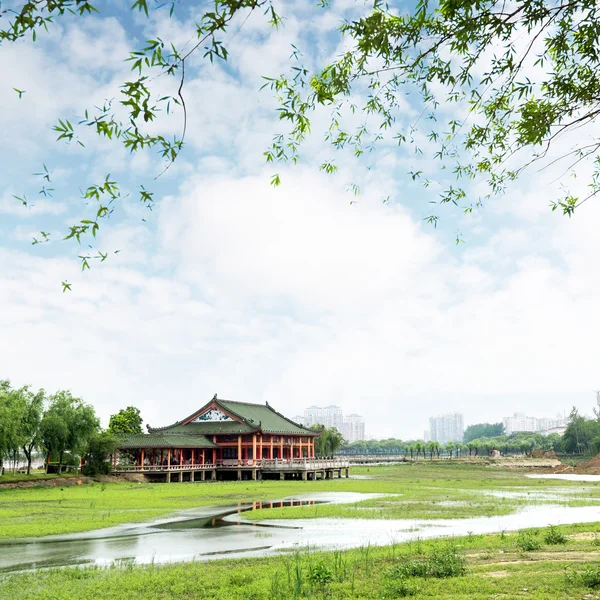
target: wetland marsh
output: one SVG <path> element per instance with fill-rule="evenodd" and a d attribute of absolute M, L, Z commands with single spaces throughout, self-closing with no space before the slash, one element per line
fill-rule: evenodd
<path fill-rule="evenodd" d="M 359 478 L 312 482 L 228 482 L 185 484 L 100 484 L 60 488 L 0 490 L 0 553 L 0 567 L 6 571 L 0 579 L 1 599 L 135 598 L 139 600 L 186 598 L 398 598 L 398 590 L 390 592 L 387 570 L 404 556 L 435 552 L 448 541 L 426 541 L 438 537 L 454 540 L 468 571 L 460 579 L 462 586 L 477 572 L 487 586 L 485 561 L 469 554 L 477 541 L 480 552 L 493 553 L 490 545 L 512 541 L 498 553 L 524 553 L 518 546 L 518 529 L 535 527 L 540 540 L 547 525 L 560 525 L 563 531 L 585 533 L 585 538 L 569 539 L 563 549 L 573 547 L 570 558 L 544 550 L 541 554 L 550 573 L 567 561 L 576 565 L 596 556 L 597 524 L 600 520 L 600 485 L 594 481 L 570 481 L 524 477 L 523 472 L 482 466 L 426 463 L 353 469 Z M 401 592 L 428 598 L 438 584 L 412 577 L 402 577 Z M 377 567 L 369 590 L 363 588 L 365 552 Z M 500 580 L 528 577 L 521 570 L 536 571 L 527 562 L 515 570 L 513 561 Z M 347 580 L 340 576 L 336 561 L 346 563 Z M 193 573 L 205 583 L 201 591 L 191 579 Z M 44 566 L 36 573 L 5 573 Z M 311 571 L 324 564 L 322 581 Z M 123 596 L 117 596 L 114 586 L 127 586 Z M 47 568 L 72 564 L 88 567 Z M 138 592 L 142 581 L 149 585 L 143 593 Z M 278 498 L 283 504 L 260 504 Z M 24 585 L 32 592 L 26 596 L 20 592 Z M 469 594 L 440 597 L 482 597 Z M 187 561 L 187 567 L 177 566 L 178 561 Z M 299 572 L 300 582 L 289 574 Z M 137 595 L 128 595 L 130 589 L 138 589 Z M 230 573 L 225 584 L 223 569 Z M 539 595 L 531 598 L 559 597 Z"/>

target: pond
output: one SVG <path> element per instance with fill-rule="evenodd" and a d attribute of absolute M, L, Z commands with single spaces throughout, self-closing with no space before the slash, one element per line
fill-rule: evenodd
<path fill-rule="evenodd" d="M 584 474 L 528 474 L 525 476 L 529 478 L 540 479 L 550 479 L 571 481 L 594 482 L 600 482 L 600 475 Z"/>
<path fill-rule="evenodd" d="M 437 520 L 313 519 L 273 520 L 262 523 L 244 521 L 243 512 L 254 509 L 325 502 L 346 503 L 377 497 L 382 494 L 334 493 L 316 493 L 306 497 L 301 496 L 270 502 L 260 502 L 231 506 L 213 506 L 179 512 L 168 518 L 144 524 L 128 525 L 76 534 L 0 542 L 0 573 L 73 565 L 92 565 L 107 566 L 121 561 L 141 564 L 205 560 L 228 557 L 262 556 L 301 549 L 343 549 L 371 545 L 384 545 L 421 538 L 490 533 L 559 524 L 600 521 L 600 506 L 568 507 L 553 505 L 530 506 L 513 514 L 494 517 Z"/>

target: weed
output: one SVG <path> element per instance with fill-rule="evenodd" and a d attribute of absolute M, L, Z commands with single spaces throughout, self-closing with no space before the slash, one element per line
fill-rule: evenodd
<path fill-rule="evenodd" d="M 523 551 L 526 552 L 536 551 L 540 549 L 542 545 L 541 542 L 530 533 L 521 532 L 518 536 L 515 542 L 516 546 Z"/>
<path fill-rule="evenodd" d="M 419 590 L 418 586 L 413 582 L 404 578 L 392 578 L 386 578 L 385 587 L 386 593 L 391 597 L 407 597 L 416 595 Z"/>
<path fill-rule="evenodd" d="M 312 566 L 309 571 L 307 578 L 310 583 L 315 586 L 323 587 L 329 584 L 333 581 L 333 573 L 331 569 L 326 565 L 322 561 Z"/>
<path fill-rule="evenodd" d="M 450 543 L 442 545 L 435 546 L 429 556 L 400 561 L 393 569 L 398 578 L 418 577 L 425 578 L 443 578 L 462 576 L 466 573 L 465 558 L 458 550 L 455 544 Z"/>
<path fill-rule="evenodd" d="M 556 526 L 551 525 L 546 532 L 544 539 L 545 543 L 551 545 L 565 545 L 568 541 L 568 537 L 555 527 Z"/>
<path fill-rule="evenodd" d="M 571 586 L 576 585 L 582 585 L 589 588 L 595 589 L 600 588 L 600 565 L 590 565 L 581 571 L 577 571 L 565 572 L 566 583 Z"/>

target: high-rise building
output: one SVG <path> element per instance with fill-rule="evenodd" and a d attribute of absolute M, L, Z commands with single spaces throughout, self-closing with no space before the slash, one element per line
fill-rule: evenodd
<path fill-rule="evenodd" d="M 344 437 L 344 439 L 350 443 L 356 441 L 365 439 L 365 426 L 364 419 L 361 415 L 355 414 L 344 416 L 341 407 L 334 405 L 324 407 L 314 406 L 304 409 L 304 417 L 296 417 L 295 421 L 306 427 L 310 427 L 314 425 L 322 425 L 328 428 L 336 428 Z"/>
<path fill-rule="evenodd" d="M 518 432 L 542 432 L 557 428 L 561 428 L 566 425 L 566 416 L 558 414 L 555 418 L 539 418 L 527 416 L 523 413 L 514 413 L 513 416 L 503 418 L 504 432 L 507 435 Z"/>
<path fill-rule="evenodd" d="M 304 426 L 309 427 L 316 424 L 323 425 L 328 428 L 334 427 L 342 432 L 344 424 L 344 420 L 341 407 L 333 405 L 325 407 L 312 406 L 304 410 Z"/>
<path fill-rule="evenodd" d="M 342 433 L 346 442 L 352 443 L 356 441 L 365 439 L 365 426 L 364 419 L 361 415 L 355 414 L 351 414 L 343 417 L 343 428 Z"/>
<path fill-rule="evenodd" d="M 437 416 L 429 418 L 430 425 L 429 434 L 430 440 L 444 444 L 450 441 L 462 441 L 464 430 L 464 422 L 462 413 L 451 413 Z"/>

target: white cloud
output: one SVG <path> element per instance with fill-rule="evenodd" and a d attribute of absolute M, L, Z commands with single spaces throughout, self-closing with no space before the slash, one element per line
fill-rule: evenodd
<path fill-rule="evenodd" d="M 97 241 L 102 250 L 122 250 L 83 275 L 79 272 L 78 245 L 0 250 L 0 326 L 7 343 L 0 345 L 1 376 L 53 390 L 66 386 L 95 404 L 103 418 L 127 404 L 137 405 L 154 426 L 183 417 L 216 393 L 236 400 L 268 401 L 291 417 L 312 403 L 339 404 L 348 412 L 366 413 L 370 434 L 420 436 L 430 414 L 463 409 L 467 421 L 496 420 L 515 410 L 551 415 L 574 404 L 591 409 L 597 374 L 595 355 L 600 323 L 596 317 L 600 280 L 595 262 L 600 246 L 595 230 L 599 209 L 591 202 L 581 217 L 568 220 L 547 213 L 547 183 L 533 172 L 507 196 L 461 221 L 468 243 L 464 249 L 447 245 L 448 238 L 419 221 L 427 205 L 420 187 L 403 179 L 413 159 L 386 153 L 368 169 L 361 163 L 339 156 L 340 172 L 331 178 L 318 173 L 318 162 L 332 154 L 315 135 L 307 144 L 303 168 L 262 167 L 262 151 L 276 130 L 270 93 L 258 93 L 255 78 L 285 66 L 291 40 L 304 34 L 293 17 L 281 36 L 250 19 L 234 40 L 236 78 L 222 66 L 191 69 L 185 92 L 189 111 L 187 153 L 160 180 L 171 196 L 159 199 L 150 226 L 140 225 L 140 206 L 130 197 L 112 226 Z M 64 47 L 50 55 L 31 49 L 1 53 L 11 84 L 22 72 L 27 106 L 2 88 L 12 115 L 23 107 L 36 115 L 15 152 L 47 154 L 49 138 L 38 135 L 62 111 L 76 110 L 106 96 L 127 67 L 110 68 L 135 42 L 113 21 L 101 21 L 94 40 L 87 23 L 56 32 Z M 56 176 L 68 183 L 84 170 L 101 177 L 106 171 L 122 173 L 125 189 L 134 189 L 140 174 L 154 172 L 147 155 L 134 159 L 98 141 L 90 155 Z M 9 230 L 25 242 L 34 225 L 29 213 L 62 217 L 64 210 L 81 210 L 81 203 L 45 200 L 23 216 L 8 186 L 1 193 L 0 212 L 24 224 Z M 185 44 L 191 31 L 177 21 L 156 21 L 166 38 Z M 355 6 L 342 1 L 326 17 L 332 22 Z M 358 182 L 364 191 L 357 199 L 343 189 L 349 181 Z M 284 180 L 280 189 L 268 186 L 269 174 L 280 170 Z M 73 292 L 62 294 L 60 282 L 66 279 L 74 284 Z M 404 205 L 380 203 L 388 195 L 400 198 Z M 307 59 L 316 63 L 318 53 L 331 53 L 326 44 Z M 428 192 L 433 195 L 445 183 L 441 177 Z M 471 243 L 468 234 L 486 236 L 481 243 Z M 48 91 L 48 98 L 33 93 L 38 87 Z M 318 113 L 316 123 L 326 123 L 326 113 Z"/>

